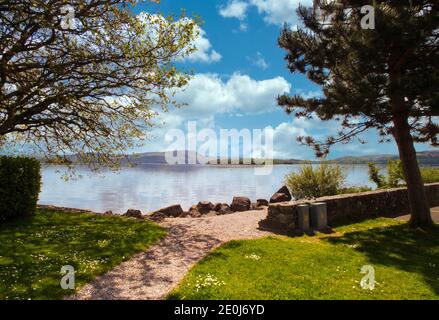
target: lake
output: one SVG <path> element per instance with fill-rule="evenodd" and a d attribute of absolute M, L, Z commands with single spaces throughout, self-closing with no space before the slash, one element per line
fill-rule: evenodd
<path fill-rule="evenodd" d="M 222 202 L 230 203 L 234 196 L 247 196 L 253 201 L 259 198 L 269 199 L 272 194 L 281 186 L 285 175 L 293 170 L 297 170 L 301 165 L 275 165 L 270 175 L 255 175 L 253 167 L 241 166 L 236 167 L 204 166 L 143 165 L 132 168 L 123 168 L 117 172 L 95 172 L 83 167 L 78 167 L 74 170 L 77 177 L 64 180 L 63 175 L 66 171 L 63 167 L 55 166 L 46 166 L 42 168 L 43 183 L 39 203 L 84 209 L 100 212 L 111 210 L 116 213 L 125 212 L 128 208 L 138 209 L 145 212 L 154 210 L 174 204 L 181 204 L 184 210 L 200 201 Z M 346 173 L 348 185 L 372 185 L 368 179 L 368 165 L 347 165 L 343 167 Z"/>

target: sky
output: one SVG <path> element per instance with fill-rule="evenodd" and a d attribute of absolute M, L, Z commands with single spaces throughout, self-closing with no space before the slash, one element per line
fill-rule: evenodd
<path fill-rule="evenodd" d="M 267 126 L 274 128 L 273 141 L 274 157 L 286 159 L 315 159 L 314 152 L 310 147 L 300 145 L 296 140 L 297 135 L 311 135 L 320 139 L 341 129 L 336 121 L 327 121 L 298 119 L 286 114 L 276 103 L 276 97 L 281 94 L 298 94 L 308 97 L 319 95 L 321 90 L 302 75 L 290 73 L 286 66 L 285 51 L 277 46 L 277 39 L 285 22 L 293 27 L 299 23 L 295 10 L 299 4 L 299 0 L 161 0 L 160 4 L 140 2 L 135 8 L 135 14 L 143 12 L 180 15 L 184 8 L 188 16 L 198 16 L 202 21 L 200 36 L 194 41 L 198 51 L 177 64 L 179 68 L 194 71 L 194 76 L 184 91 L 176 94 L 177 102 L 187 104 L 181 109 L 172 109 L 167 113 L 162 113 L 157 120 L 162 125 L 151 130 L 149 139 L 143 147 L 133 150 L 134 152 L 163 151 L 171 144 L 165 139 L 166 133 L 173 129 L 187 130 L 188 121 L 197 121 L 197 131 L 208 127 L 218 133 L 220 129 L 262 129 Z M 397 154 L 396 142 L 386 143 L 378 143 L 378 137 L 375 130 L 371 130 L 361 137 L 367 144 L 356 142 L 332 147 L 329 158 L 351 155 L 356 156 L 372 154 Z M 416 145 L 418 151 L 430 149 L 429 145 Z M 300 0 L 302 5 L 310 5 L 313 0 Z"/>

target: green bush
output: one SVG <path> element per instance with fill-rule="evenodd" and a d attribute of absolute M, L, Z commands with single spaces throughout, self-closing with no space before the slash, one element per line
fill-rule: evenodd
<path fill-rule="evenodd" d="M 406 185 L 402 167 L 402 164 L 400 160 L 394 160 L 396 161 L 389 160 L 387 164 L 387 175 L 380 174 L 378 169 L 373 163 L 369 163 L 369 179 L 377 185 L 377 188 L 392 188 Z M 424 168 L 420 168 L 421 173 L 424 183 L 430 183 L 439 182 L 439 168 L 422 167 Z"/>
<path fill-rule="evenodd" d="M 372 188 L 371 188 L 367 186 L 351 186 L 353 187 L 349 187 L 341 188 L 338 192 L 338 194 L 345 194 L 358 193 L 372 191 Z"/>
<path fill-rule="evenodd" d="M 40 164 L 36 159 L 24 157 L 12 157 L 0 156 L 0 220 L 6 220 L 15 217 L 33 215 L 35 212 L 41 185 Z"/>
<path fill-rule="evenodd" d="M 382 174 L 379 173 L 380 169 L 377 168 L 374 163 L 370 162 L 368 164 L 369 169 L 368 173 L 369 177 L 369 180 L 377 185 L 377 188 L 384 188 L 386 185 L 386 176 Z"/>
<path fill-rule="evenodd" d="M 425 167 L 420 169 L 421 171 L 421 173 L 424 183 L 432 183 L 439 182 L 439 168 L 427 168 Z"/>
<path fill-rule="evenodd" d="M 379 173 L 380 169 L 377 168 L 373 162 L 368 163 L 369 169 L 369 179 L 377 185 L 377 188 L 393 188 L 398 187 L 405 184 L 405 180 L 401 160 L 389 160 L 387 163 L 387 176 Z"/>
<path fill-rule="evenodd" d="M 285 183 L 290 190 L 292 195 L 296 199 L 300 199 L 314 197 L 319 197 L 338 194 L 345 182 L 346 178 L 341 167 L 339 165 L 323 162 L 318 166 L 314 167 L 310 164 L 306 164 L 301 167 L 298 172 L 293 172 L 287 175 L 285 179 Z"/>

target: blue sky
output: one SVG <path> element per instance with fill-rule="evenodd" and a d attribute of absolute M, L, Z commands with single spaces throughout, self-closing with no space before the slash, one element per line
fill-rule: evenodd
<path fill-rule="evenodd" d="M 297 22 L 296 10 L 299 0 L 162 0 L 160 4 L 140 3 L 135 8 L 135 13 L 145 12 L 179 15 L 184 8 L 188 15 L 198 15 L 203 22 L 201 34 L 196 43 L 199 51 L 178 65 L 182 68 L 194 71 L 194 78 L 184 92 L 177 95 L 177 101 L 189 104 L 181 110 L 173 110 L 158 117 L 164 125 L 151 131 L 151 140 L 143 147 L 134 151 L 156 151 L 163 150 L 170 144 L 163 139 L 167 130 L 175 128 L 185 129 L 189 120 L 197 120 L 197 129 L 211 128 L 217 131 L 221 128 L 252 129 L 270 126 L 274 128 L 274 154 L 276 158 L 314 159 L 313 151 L 309 147 L 301 146 L 296 142 L 296 135 L 312 135 L 320 137 L 336 132 L 339 128 L 338 122 L 309 121 L 299 120 L 285 114 L 281 108 L 276 106 L 276 98 L 278 94 L 288 93 L 293 94 L 298 93 L 308 96 L 318 95 L 320 90 L 303 76 L 289 73 L 284 60 L 284 51 L 277 46 L 277 39 L 284 21 L 294 26 Z M 380 153 L 397 153 L 395 143 L 378 144 L 376 132 L 372 130 L 361 137 L 368 142 L 365 146 L 355 141 L 348 145 L 341 145 L 333 148 L 330 154 L 330 158 L 346 155 L 360 155 Z M 417 145 L 417 151 L 429 149 L 429 145 Z M 301 4 L 310 4 L 312 0 L 301 0 Z"/>

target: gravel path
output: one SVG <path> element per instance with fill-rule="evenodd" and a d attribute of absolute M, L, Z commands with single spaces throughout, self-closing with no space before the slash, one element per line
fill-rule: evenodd
<path fill-rule="evenodd" d="M 250 211 L 217 216 L 198 218 L 167 218 L 160 224 L 168 229 L 168 233 L 165 239 L 153 246 L 147 251 L 136 255 L 131 259 L 118 265 L 112 270 L 96 279 L 82 288 L 74 295 L 67 299 L 161 299 L 174 288 L 193 265 L 213 249 L 228 241 L 235 239 L 248 239 L 266 236 L 271 233 L 258 229 L 258 222 L 266 217 L 267 210 Z"/>

